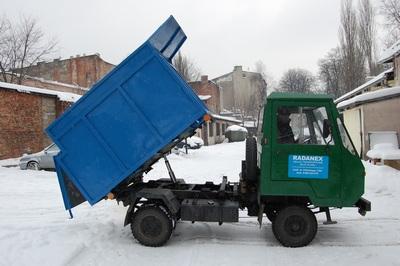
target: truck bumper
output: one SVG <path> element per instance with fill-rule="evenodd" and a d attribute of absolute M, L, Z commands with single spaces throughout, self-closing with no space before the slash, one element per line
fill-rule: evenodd
<path fill-rule="evenodd" d="M 357 206 L 358 208 L 358 212 L 363 216 L 365 216 L 367 211 L 368 212 L 371 211 L 371 202 L 367 200 L 362 197 L 355 203 L 356 208 Z"/>

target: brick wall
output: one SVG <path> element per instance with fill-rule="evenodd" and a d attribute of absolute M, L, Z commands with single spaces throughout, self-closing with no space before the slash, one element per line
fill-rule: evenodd
<path fill-rule="evenodd" d="M 0 88 L 0 159 L 18 157 L 27 152 L 33 153 L 41 150 L 52 142 L 44 132 L 45 128 L 70 105 L 70 103 L 58 101 L 56 97 L 49 95 L 45 95 L 22 93 L 12 90 L 4 89 Z"/>
<path fill-rule="evenodd" d="M 201 81 L 191 82 L 189 83 L 197 95 L 209 95 L 212 97 L 204 102 L 206 103 L 206 104 L 209 109 L 213 112 L 217 114 L 219 114 L 221 110 L 220 103 L 220 92 L 218 86 L 214 83 L 208 80 L 208 76 L 201 76 Z"/>

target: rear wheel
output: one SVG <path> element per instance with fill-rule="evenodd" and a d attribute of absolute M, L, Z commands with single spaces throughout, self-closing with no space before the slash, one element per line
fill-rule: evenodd
<path fill-rule="evenodd" d="M 255 138 L 253 137 L 250 137 L 246 138 L 246 150 L 245 159 L 246 172 L 245 176 L 248 182 L 256 182 L 257 180 L 258 173 L 257 160 L 257 143 Z"/>
<path fill-rule="evenodd" d="M 172 219 L 170 217 L 166 212 L 166 211 L 157 206 L 146 206 L 141 208 L 135 212 L 132 218 L 131 226 L 132 234 L 142 245 L 154 247 L 162 246 L 164 244 L 168 241 L 171 235 L 173 227 Z"/>
<path fill-rule="evenodd" d="M 277 215 L 275 220 L 273 221 L 272 226 L 273 232 L 276 238 L 283 246 L 290 247 L 300 247 L 308 245 L 314 238 L 316 234 L 317 230 L 317 223 L 315 215 L 308 208 L 304 206 L 290 206 L 281 210 Z"/>

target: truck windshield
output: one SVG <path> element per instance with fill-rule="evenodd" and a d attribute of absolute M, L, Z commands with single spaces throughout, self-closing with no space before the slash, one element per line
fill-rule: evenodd
<path fill-rule="evenodd" d="M 298 107 L 282 106 L 278 108 L 277 117 L 277 143 L 281 144 L 324 145 L 335 145 L 331 133 L 327 136 L 323 137 L 323 129 L 324 121 L 329 119 L 328 118 L 325 106 L 318 107 L 306 106 Z"/>
<path fill-rule="evenodd" d="M 344 124 L 340 118 L 337 118 L 337 122 L 342 142 L 346 149 L 352 153 L 354 155 L 359 156 L 352 142 L 350 137 Z"/>

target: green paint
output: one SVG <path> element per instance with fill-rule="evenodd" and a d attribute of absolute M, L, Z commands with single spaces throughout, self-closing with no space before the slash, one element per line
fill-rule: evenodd
<path fill-rule="evenodd" d="M 259 192 L 260 196 L 308 196 L 313 205 L 321 207 L 351 207 L 364 194 L 364 182 L 365 170 L 358 155 L 351 152 L 351 140 L 347 147 L 342 140 L 342 136 L 339 130 L 340 120 L 338 125 L 339 114 L 331 97 L 327 95 L 299 94 L 294 93 L 272 93 L 267 99 L 264 110 L 262 131 L 258 135 L 259 166 L 261 170 Z M 297 128 L 307 128 L 312 131 L 313 126 L 309 124 L 317 115 L 312 119 L 312 111 L 318 108 L 326 110 L 326 114 L 331 126 L 331 135 L 321 143 L 315 140 L 313 144 L 296 143 L 286 144 L 278 143 L 278 111 L 283 107 L 289 110 L 301 110 L 300 114 L 307 118 L 308 123 L 304 121 L 305 127 L 303 127 L 303 119 Z M 327 179 L 292 178 L 288 177 L 288 155 L 302 155 L 329 156 L 329 170 Z M 318 130 L 313 129 L 315 134 L 308 132 L 310 136 L 315 135 Z M 298 135 L 297 139 L 302 139 L 304 135 Z M 331 136 L 332 142 L 327 144 Z"/>

